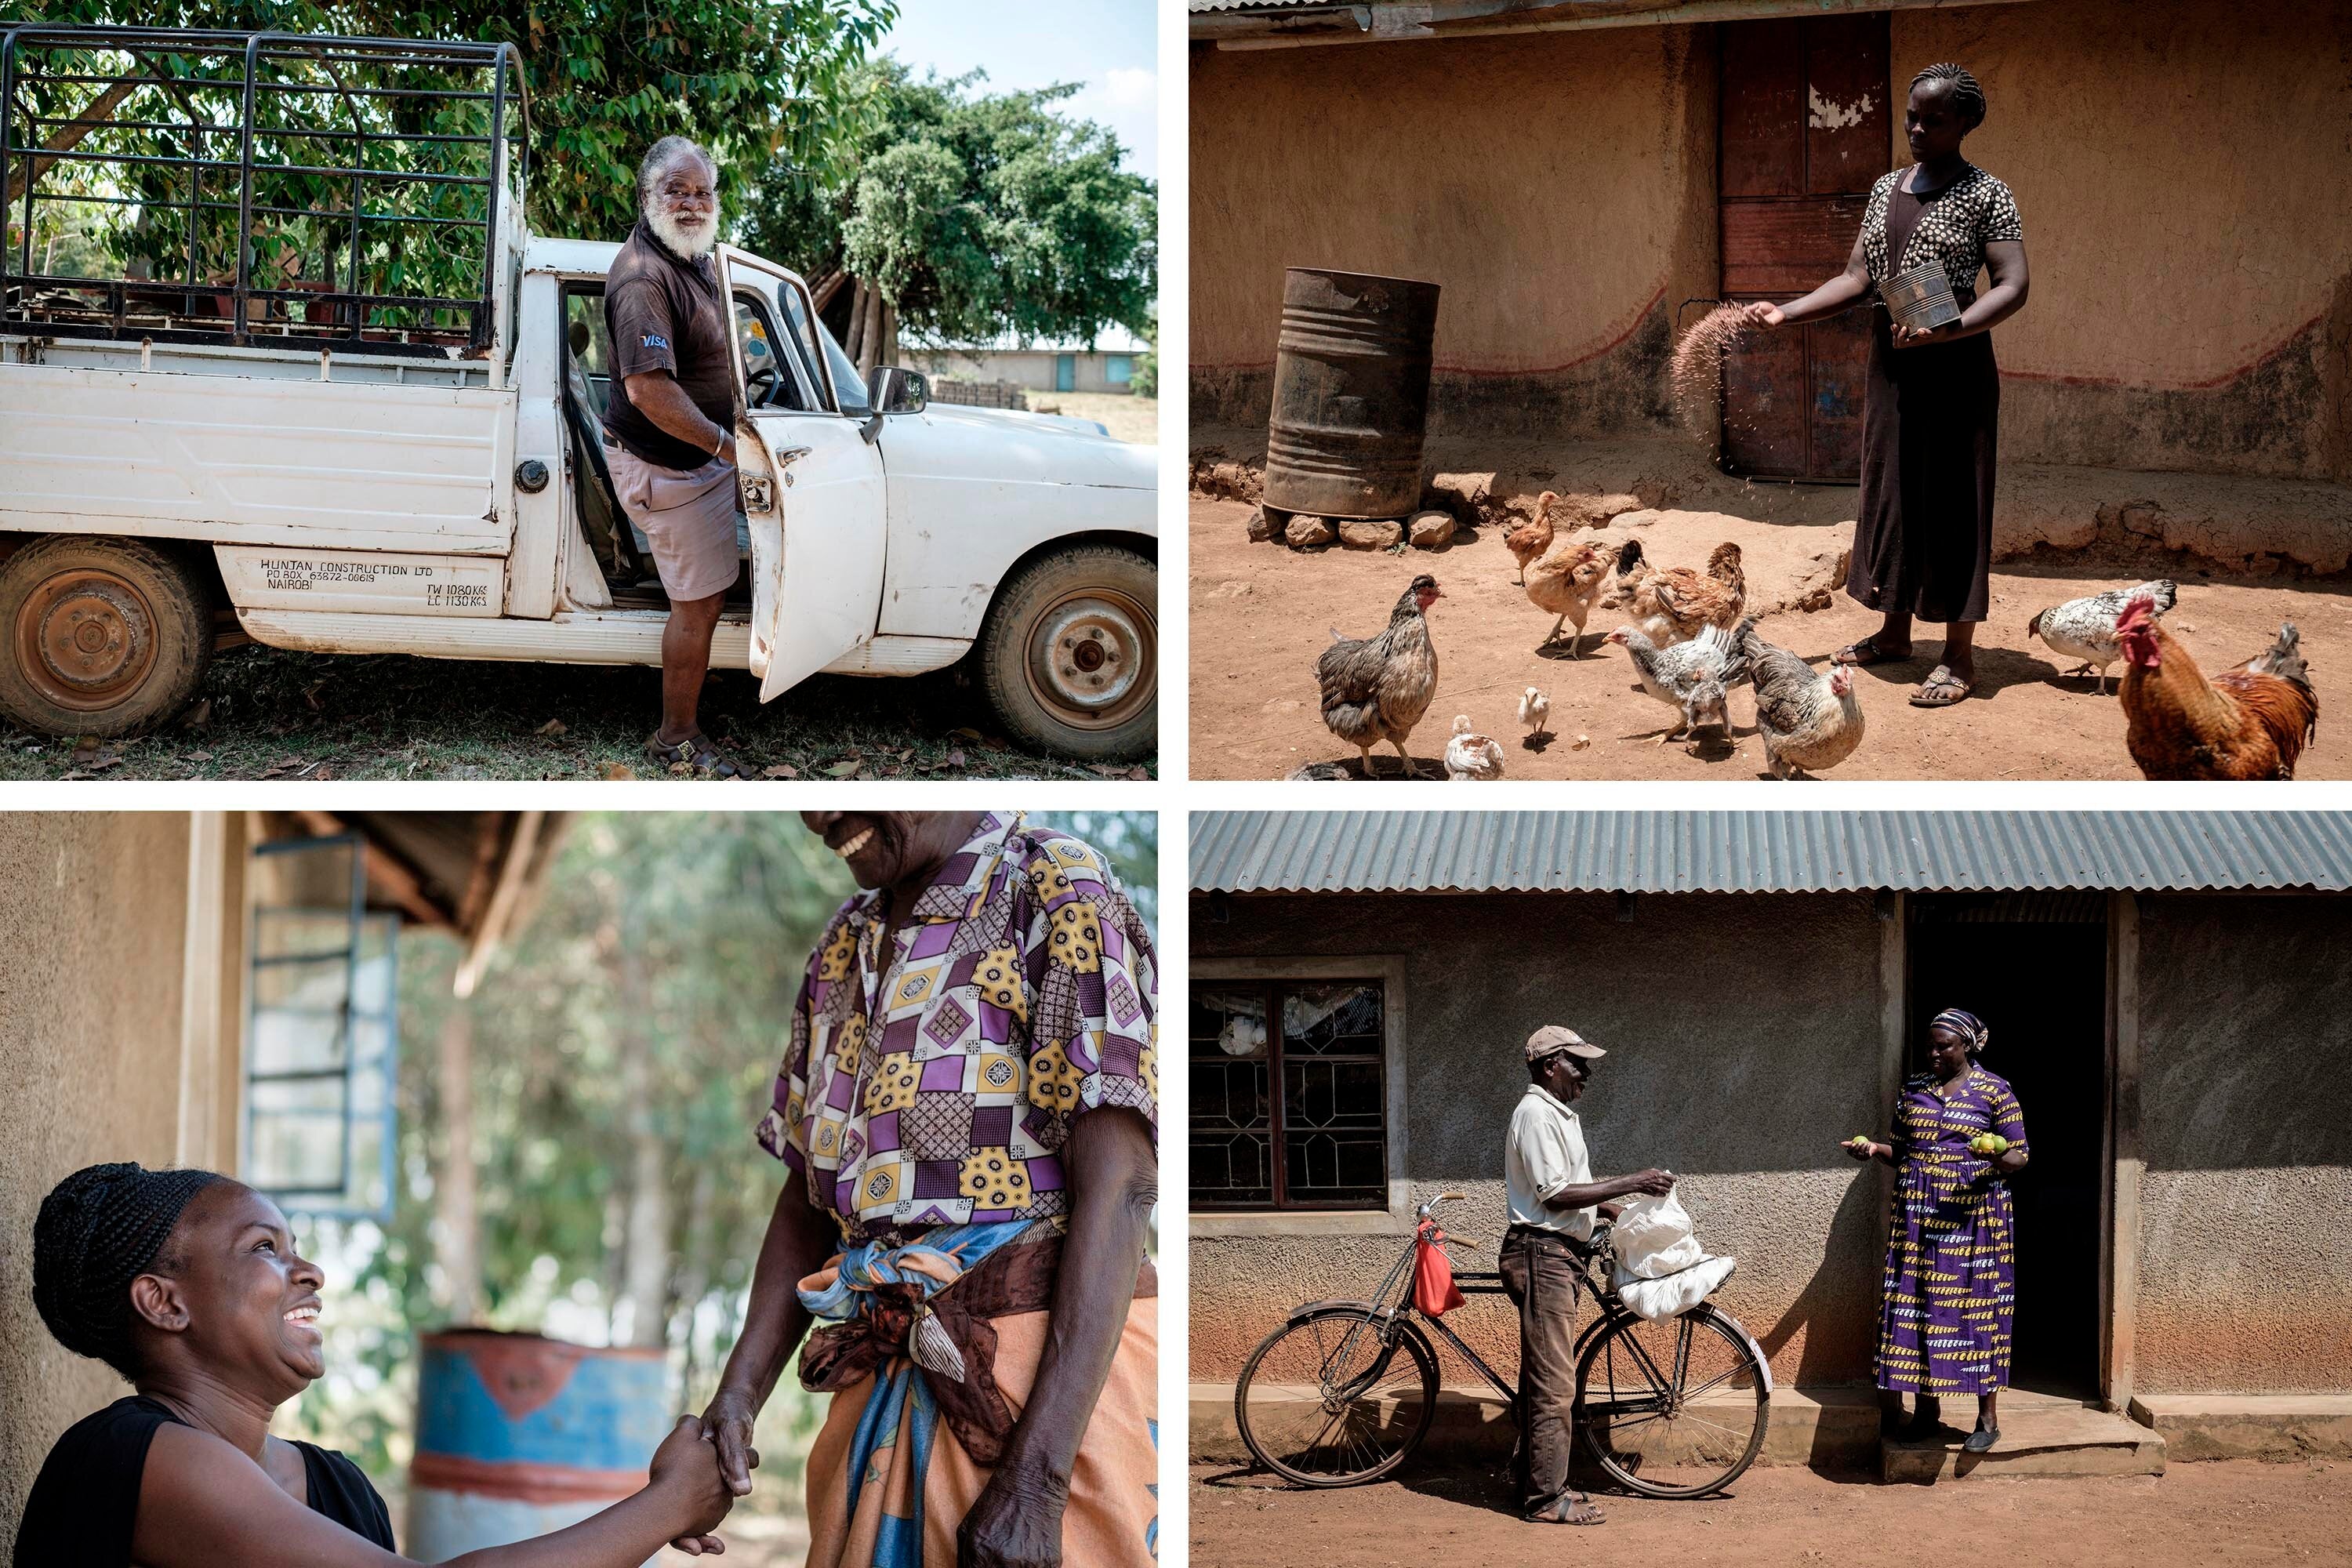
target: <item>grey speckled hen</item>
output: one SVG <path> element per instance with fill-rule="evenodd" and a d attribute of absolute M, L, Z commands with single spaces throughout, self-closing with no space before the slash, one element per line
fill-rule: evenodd
<path fill-rule="evenodd" d="M 1425 618 L 1427 608 L 1442 595 L 1434 577 L 1425 574 L 1416 576 L 1394 605 L 1387 628 L 1375 638 L 1349 640 L 1334 629 L 1335 644 L 1322 652 L 1317 665 L 1322 718 L 1334 735 L 1359 747 L 1365 778 L 1371 778 L 1370 747 L 1385 740 L 1397 750 L 1408 778 L 1416 773 L 1404 743 L 1427 710 L 1437 685 L 1437 659 Z"/>

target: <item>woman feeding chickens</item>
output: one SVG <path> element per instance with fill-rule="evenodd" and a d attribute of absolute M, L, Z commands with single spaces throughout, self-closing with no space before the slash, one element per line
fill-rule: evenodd
<path fill-rule="evenodd" d="M 1913 79 L 1904 121 L 1914 163 L 1875 182 L 1845 271 L 1786 306 L 1755 302 L 1745 307 L 1750 325 L 1771 328 L 1824 319 L 1875 297 L 1864 426 L 1860 503 L 1846 592 L 1884 616 L 1881 627 L 1834 655 L 1837 663 L 1867 666 L 1912 658 L 1914 618 L 1947 623 L 1941 660 L 1911 697 L 1914 706 L 1942 708 L 1966 698 L 1974 685 L 1973 638 L 1976 624 L 1987 617 L 2000 384 L 1989 331 L 2023 307 L 2029 287 L 2019 212 L 2008 186 L 1964 159 L 1961 142 L 1986 118 L 1986 98 L 1976 79 L 1958 64 L 1936 64 Z M 1939 265 L 1959 314 L 1929 329 L 1898 326 L 1886 306 L 1889 288 L 1909 271 Z M 1992 285 L 1979 297 L 1973 287 L 1980 267 Z"/>
<path fill-rule="evenodd" d="M 1962 1446 L 1967 1452 L 1986 1452 L 1998 1441 L 1997 1394 L 2009 1376 L 2013 1311 L 2014 1221 L 2007 1179 L 2027 1164 L 2028 1152 L 2020 1107 L 2007 1081 L 1977 1064 L 1990 1032 L 1972 1013 L 1948 1008 L 1931 1021 L 1929 1070 L 1906 1080 L 1898 1099 L 1894 1142 L 1875 1142 L 1860 1134 L 1842 1146 L 1855 1159 L 1888 1162 L 1897 1173 L 1885 1268 L 1876 1376 L 1884 1432 L 1905 1440 L 1925 1439 L 1939 1429 L 1941 1396 L 1973 1394 L 1979 1399 L 1977 1424 Z M 1916 1396 L 1911 1420 L 1902 1423 L 1902 1394 Z"/>

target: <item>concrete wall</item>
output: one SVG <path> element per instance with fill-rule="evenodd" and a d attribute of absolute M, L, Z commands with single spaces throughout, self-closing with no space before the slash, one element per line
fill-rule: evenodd
<path fill-rule="evenodd" d="M 2352 1389 L 2352 1081 L 2344 1071 L 2352 1046 L 2352 900 L 2325 898 L 2147 898 L 2140 923 L 2142 1179 L 2136 1389 L 2152 1393 L 2326 1391 Z"/>
<path fill-rule="evenodd" d="M 223 1028 L 234 1008 L 199 976 L 193 990 L 184 983 L 192 955 L 208 967 L 223 956 L 201 931 L 193 952 L 188 939 L 192 867 L 205 904 L 214 894 L 234 898 L 235 828 L 184 814 L 0 814 L 0 1540 L 13 1541 L 25 1494 L 52 1441 L 72 1421 L 129 1391 L 105 1366 L 68 1353 L 50 1338 L 30 1303 L 31 1231 L 39 1201 L 58 1179 L 85 1164 L 110 1160 L 222 1167 L 235 1161 L 234 1071 L 219 1071 Z M 192 857 L 191 833 L 211 836 Z"/>
<path fill-rule="evenodd" d="M 1472 40 L 1252 51 L 1191 50 L 1191 366 L 1193 423 L 1261 425 L 1267 419 L 1285 267 L 1305 265 L 1436 280 L 1444 287 L 1435 337 L 1432 429 L 1577 437 L 1664 433 L 1671 415 L 1659 377 L 1679 300 L 1717 292 L 1713 31 L 1644 26 Z"/>
<path fill-rule="evenodd" d="M 1037 351 L 1011 351 L 976 354 L 943 353 L 920 357 L 924 369 L 939 376 L 982 382 L 1003 380 L 1032 390 L 1048 392 L 1055 390 L 1057 353 Z M 1074 354 L 1074 391 L 1083 393 L 1132 394 L 1132 381 L 1113 384 L 1107 374 L 1108 353 L 1079 352 Z M 1140 353 L 1125 354 L 1132 369 Z"/>
<path fill-rule="evenodd" d="M 1267 417 L 1283 267 L 1318 264 L 1443 282 L 1432 434 L 1576 440 L 1669 432 L 1660 383 L 1678 302 L 1717 293 L 1715 30 L 1636 26 L 1578 33 L 1251 51 L 1192 48 L 1192 395 L 1194 424 L 1262 426 Z M 1959 59 L 1984 82 L 1992 112 L 1968 152 L 2017 191 L 2035 285 L 2028 310 L 1996 335 L 2004 373 L 2002 456 L 2012 461 L 2352 480 L 2352 209 L 2334 199 L 2320 174 L 2352 164 L 2352 78 L 2342 67 L 2352 0 L 2290 0 L 2250 10 L 2185 0 L 2036 0 L 2032 4 L 1895 11 L 1890 26 L 1895 87 L 1933 60 Z"/>
<path fill-rule="evenodd" d="M 1192 959 L 1282 954 L 1406 955 L 1408 1169 L 1416 1199 L 1450 1187 L 1473 1200 L 1446 1210 L 1458 1229 L 1486 1243 L 1485 1268 L 1506 1224 L 1501 1176 L 1503 1133 L 1526 1085 L 1522 1042 L 1540 1022 L 1566 1021 L 1612 1050 L 1580 1107 L 1597 1174 L 1657 1164 L 1677 1171 L 1705 1245 L 1740 1262 L 1718 1300 L 1761 1340 L 1780 1378 L 1816 1385 L 1867 1382 L 1873 1355 L 1885 1175 L 1837 1153 L 1835 1142 L 1886 1119 L 1880 1101 L 1879 927 L 1868 896 L 1643 898 L 1622 924 L 1612 897 L 1233 898 L 1228 925 L 1192 919 Z M 1251 1349 L 1297 1300 L 1369 1293 L 1403 1247 L 1402 1236 L 1202 1237 L 1192 1240 L 1191 1373 L 1196 1381 L 1230 1382 Z M 1483 1353 L 1516 1364 L 1516 1327 L 1504 1300 L 1491 1297 L 1447 1319 Z M 1475 1381 L 1475 1373 L 1449 1366 L 1448 1381 Z"/>
<path fill-rule="evenodd" d="M 2352 9 L 2344 0 L 2288 0 L 2256 7 L 2217 6 L 2196 0 L 2042 0 L 2037 4 L 1893 13 L 1890 32 L 1897 82 L 1934 60 L 1959 60 L 1985 85 L 1990 115 L 1967 144 L 1971 160 L 2003 178 L 2018 195 L 2034 284 L 2028 309 L 1995 334 L 2003 372 L 2002 451 L 2012 460 L 2352 479 L 2352 418 L 2346 405 L 2352 357 L 2352 209 L 2312 184 L 2317 171 L 2352 167 L 2352 74 L 2344 64 Z"/>

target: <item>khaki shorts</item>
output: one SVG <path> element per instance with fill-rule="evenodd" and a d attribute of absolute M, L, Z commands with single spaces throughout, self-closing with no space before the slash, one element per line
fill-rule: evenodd
<path fill-rule="evenodd" d="M 608 442 L 604 452 L 620 503 L 632 522 L 646 535 L 662 586 L 672 600 L 702 599 L 724 593 L 739 576 L 739 512 L 735 467 L 715 457 L 692 470 L 682 471 L 646 462 L 624 447 Z"/>

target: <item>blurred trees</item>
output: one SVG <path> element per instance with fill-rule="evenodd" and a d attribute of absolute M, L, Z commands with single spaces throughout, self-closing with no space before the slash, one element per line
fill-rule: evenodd
<path fill-rule="evenodd" d="M 853 883 L 838 860 L 789 812 L 596 814 L 574 821 L 532 923 L 495 960 L 472 999 L 452 995 L 459 947 L 442 933 L 410 933 L 401 948 L 400 1185 L 390 1226 L 331 1230 L 324 1257 L 349 1254 L 358 1278 L 330 1280 L 331 1376 L 303 1398 L 299 1422 L 385 1474 L 395 1465 L 416 1335 L 463 1320 L 467 1268 L 446 1269 L 449 1242 L 472 1235 L 483 1321 L 584 1342 L 664 1345 L 673 1351 L 678 1408 L 700 1408 L 739 1327 L 753 1261 L 785 1169 L 751 1141 L 787 1039 L 790 1009 L 811 947 Z M 1156 920 L 1157 818 L 1148 813 L 1040 815 L 1097 846 L 1149 921 Z M 470 1035 L 469 1125 L 475 1223 L 466 1226 L 436 1176 L 457 1155 L 442 1076 L 453 1024 Z M 818 1410 L 787 1376 L 761 1426 L 772 1472 L 793 1478 Z"/>

